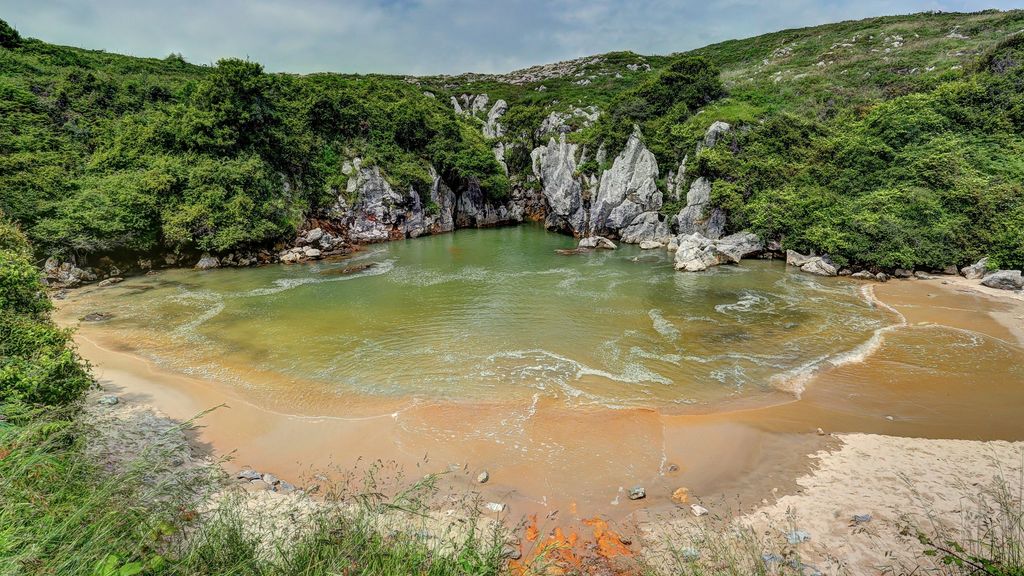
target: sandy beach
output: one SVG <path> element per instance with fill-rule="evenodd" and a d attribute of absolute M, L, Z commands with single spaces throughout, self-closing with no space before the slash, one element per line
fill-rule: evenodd
<path fill-rule="evenodd" d="M 566 446 L 564 461 L 541 463 L 473 437 L 474 422 L 502 417 L 509 407 L 498 404 L 423 403 L 401 398 L 358 402 L 358 414 L 326 418 L 288 414 L 249 400 L 229 386 L 159 368 L 102 328 L 59 313 L 62 323 L 76 327 L 79 352 L 91 362 L 105 392 L 117 395 L 125 405 L 148 407 L 181 421 L 211 409 L 192 436 L 193 446 L 210 455 L 231 457 L 224 465 L 230 472 L 245 467 L 270 471 L 299 485 L 316 473 L 335 470 L 338 475 L 377 459 L 392 462 L 412 480 L 428 472 L 444 472 L 444 490 L 478 492 L 483 500 L 504 503 L 510 520 L 536 515 L 550 519 L 545 527 L 572 526 L 592 516 L 610 519 L 621 533 L 639 535 L 632 546 L 657 551 L 666 536 L 712 522 L 707 518 L 734 519 L 775 539 L 786 533 L 782 526 L 797 526 L 811 536 L 801 547 L 810 562 L 863 574 L 918 553 L 895 528 L 902 514 L 955 518 L 971 488 L 1001 473 L 1019 479 L 1024 430 L 1017 415 L 1024 402 L 1024 383 L 1001 378 L 998 366 L 963 364 L 972 378 L 941 365 L 925 379 L 900 355 L 944 334 L 979 334 L 997 343 L 998 352 L 1024 359 L 1024 297 L 987 289 L 957 277 L 870 284 L 875 296 L 903 318 L 902 325 L 886 333 L 876 349 L 857 361 L 824 368 L 813 375 L 801 397 L 763 406 L 703 414 L 672 414 L 649 410 L 574 410 L 555 404 L 538 404 L 525 432 Z M 699 519 L 669 497 L 680 486 L 712 514 Z M 647 498 L 631 502 L 625 492 L 633 485 L 644 485 Z M 867 526 L 849 526 L 854 514 L 871 514 Z M 490 472 L 487 485 L 474 481 L 481 470 Z M 443 429 L 447 435 L 420 432 Z M 898 345 L 910 337 L 912 346 Z"/>

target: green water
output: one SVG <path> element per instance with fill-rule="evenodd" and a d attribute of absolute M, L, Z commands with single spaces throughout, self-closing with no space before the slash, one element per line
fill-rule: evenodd
<path fill-rule="evenodd" d="M 175 270 L 129 280 L 113 288 L 95 291 L 73 305 L 112 312 L 116 317 L 105 326 L 144 354 L 176 370 L 215 377 L 284 404 L 315 405 L 324 398 L 399 396 L 446 400 L 527 400 L 550 396 L 569 403 L 617 406 L 684 407 L 764 395 L 807 371 L 854 357 L 891 318 L 868 303 L 858 284 L 835 278 L 820 278 L 789 270 L 780 262 L 749 261 L 696 274 L 675 272 L 665 250 L 641 251 L 633 246 L 569 256 L 555 254 L 556 249 L 574 247 L 574 240 L 533 226 L 477 230 L 370 246 L 349 260 L 202 272 Z M 342 273 L 367 263 L 373 266 L 355 273 Z"/>

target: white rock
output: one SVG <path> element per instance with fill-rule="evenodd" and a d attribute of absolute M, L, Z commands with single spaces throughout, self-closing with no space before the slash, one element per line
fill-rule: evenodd
<path fill-rule="evenodd" d="M 709 510 L 698 504 L 691 504 L 690 509 L 691 507 L 692 514 L 699 517 L 704 516 L 709 514 Z"/>

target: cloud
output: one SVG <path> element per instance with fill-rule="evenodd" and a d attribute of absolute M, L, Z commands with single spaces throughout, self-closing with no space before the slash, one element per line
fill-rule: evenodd
<path fill-rule="evenodd" d="M 964 0 L 783 0 L 775 2 L 744 0 L 508 0 L 501 2 L 473 0 L 178 0 L 172 3 L 141 0 L 0 0 L 0 15 L 24 34 L 51 42 L 143 56 L 162 57 L 176 51 L 195 63 L 210 63 L 227 56 L 247 57 L 264 64 L 268 70 L 304 73 L 322 71 L 426 74 L 467 72 L 497 72 L 615 50 L 631 50 L 642 53 L 668 53 L 782 29 L 871 16 L 933 10 L 960 11 L 1012 7 L 1013 2 L 998 0 L 985 4 Z"/>

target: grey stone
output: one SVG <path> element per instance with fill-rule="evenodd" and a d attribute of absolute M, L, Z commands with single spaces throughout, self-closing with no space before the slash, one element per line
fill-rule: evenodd
<path fill-rule="evenodd" d="M 667 224 L 659 213 L 654 211 L 641 213 L 628 226 L 620 231 L 619 235 L 622 242 L 630 244 L 636 244 L 648 241 L 653 241 L 661 244 L 669 239 L 672 235 Z"/>
<path fill-rule="evenodd" d="M 117 396 L 111 395 L 105 395 L 100 398 L 96 403 L 107 406 L 113 406 L 118 404 L 119 400 Z"/>
<path fill-rule="evenodd" d="M 665 246 L 662 242 L 653 240 L 647 240 L 640 242 L 639 247 L 643 250 L 657 249 L 661 248 Z"/>
<path fill-rule="evenodd" d="M 646 498 L 646 493 L 644 487 L 640 486 L 635 486 L 629 489 L 628 496 L 630 500 L 638 500 Z"/>
<path fill-rule="evenodd" d="M 483 128 L 483 134 L 489 138 L 496 138 L 501 137 L 504 133 L 503 128 L 499 122 L 501 118 L 508 110 L 508 105 L 505 100 L 499 99 L 490 110 L 485 124 Z"/>
<path fill-rule="evenodd" d="M 662 193 L 657 189 L 658 166 L 654 156 L 643 143 L 639 129 L 635 129 L 628 141 L 624 150 L 618 155 L 610 168 L 602 173 L 598 187 L 591 204 L 590 215 L 590 230 L 597 234 L 612 233 L 627 227 L 636 217 L 645 212 L 657 212 L 662 206 Z"/>
<path fill-rule="evenodd" d="M 120 277 L 112 277 L 101 281 L 96 285 L 101 288 L 111 286 L 119 283 L 123 281 L 124 279 Z"/>
<path fill-rule="evenodd" d="M 731 125 L 722 121 L 715 121 L 707 130 L 705 134 L 703 144 L 709 148 L 713 147 L 721 140 L 723 136 L 731 130 Z"/>
<path fill-rule="evenodd" d="M 209 254 L 204 254 L 197 263 L 194 268 L 198 270 L 206 270 L 218 268 L 220 267 L 220 263 L 219 259 Z"/>
<path fill-rule="evenodd" d="M 999 270 L 985 276 L 981 282 L 982 285 L 992 288 L 1007 290 L 1019 290 L 1024 288 L 1024 279 L 1020 270 Z"/>
<path fill-rule="evenodd" d="M 696 233 L 680 237 L 675 241 L 679 244 L 675 254 L 675 270 L 693 272 L 705 270 L 710 267 L 728 263 L 737 263 L 743 258 L 762 252 L 764 248 L 763 244 L 757 236 L 748 232 L 741 232 L 716 240 L 708 239 Z"/>
<path fill-rule="evenodd" d="M 866 270 L 862 270 L 851 275 L 851 278 L 875 280 L 875 275 L 870 272 Z"/>
<path fill-rule="evenodd" d="M 262 479 L 262 475 L 258 472 L 254 470 L 250 469 L 243 469 L 236 474 L 236 478 L 243 479 L 251 481 L 254 480 L 258 480 Z"/>
<path fill-rule="evenodd" d="M 578 244 L 578 248 L 588 248 L 592 249 L 595 248 L 615 250 L 617 247 L 614 242 L 606 238 L 599 236 L 589 236 L 591 237 L 586 237 L 580 240 Z"/>
<path fill-rule="evenodd" d="M 724 232 L 726 223 L 726 217 L 724 211 L 710 205 L 710 198 L 712 187 L 711 182 L 701 176 L 692 182 L 686 197 L 687 203 L 675 217 L 676 226 L 679 234 L 686 234 L 699 233 L 707 238 L 714 239 L 720 238 Z"/>
<path fill-rule="evenodd" d="M 896 268 L 893 273 L 893 276 L 900 279 L 905 279 L 913 277 L 915 271 L 901 268 Z"/>
<path fill-rule="evenodd" d="M 477 477 L 477 482 L 481 484 L 485 483 L 489 481 L 489 473 L 485 470 L 480 472 L 480 473 Z"/>
<path fill-rule="evenodd" d="M 548 214 L 544 225 L 549 229 L 570 233 L 583 233 L 585 228 L 586 213 L 583 207 L 581 182 L 576 178 L 577 160 L 577 145 L 566 141 L 564 133 L 557 140 L 552 137 L 546 147 L 538 147 L 531 152 L 533 172 L 542 185 L 542 192 L 548 208 Z"/>
<path fill-rule="evenodd" d="M 324 235 L 324 231 L 320 228 L 316 228 L 309 230 L 305 235 L 305 241 L 311 244 L 319 241 Z"/>
<path fill-rule="evenodd" d="M 987 272 L 988 259 L 987 257 L 982 259 L 972 265 L 964 267 L 961 272 L 964 277 L 971 280 L 983 278 Z"/>

